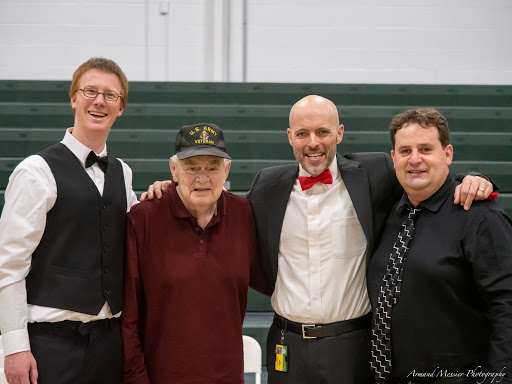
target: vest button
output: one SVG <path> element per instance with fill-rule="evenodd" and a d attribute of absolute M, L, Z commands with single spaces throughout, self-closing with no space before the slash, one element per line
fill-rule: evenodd
<path fill-rule="evenodd" d="M 105 226 L 104 224 L 101 229 L 103 231 L 105 231 L 107 228 L 106 224 Z"/>
<path fill-rule="evenodd" d="M 102 208 L 104 211 L 106 209 L 106 205 L 102 205 L 101 209 Z"/>
<path fill-rule="evenodd" d="M 104 272 L 106 275 L 109 271 L 109 268 L 108 267 L 104 267 Z"/>
<path fill-rule="evenodd" d="M 106 246 L 104 246 L 104 252 L 108 252 L 108 247 Z"/>
<path fill-rule="evenodd" d="M 104 292 L 107 297 L 110 293 L 110 292 L 107 288 Z"/>

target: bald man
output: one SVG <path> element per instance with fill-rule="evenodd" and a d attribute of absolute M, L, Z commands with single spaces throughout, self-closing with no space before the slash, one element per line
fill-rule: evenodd
<path fill-rule="evenodd" d="M 403 192 L 397 180 L 391 159 L 386 153 L 362 153 L 344 156 L 337 155 L 336 146 L 343 140 L 344 126 L 340 124 L 336 107 L 330 100 L 312 94 L 297 102 L 290 111 L 288 137 L 298 164 L 275 167 L 262 170 L 256 176 L 248 196 L 255 214 L 258 238 L 263 265 L 267 278 L 274 288 L 271 300 L 275 315 L 267 340 L 267 365 L 270 384 L 317 384 L 321 383 L 362 384 L 374 382 L 369 370 L 370 344 L 369 340 L 370 306 L 365 277 L 367 261 L 366 256 L 371 255 L 391 207 Z M 482 178 L 466 176 L 462 188 L 455 192 L 455 202 L 468 208 L 473 198 L 482 199 L 491 192 L 493 186 Z"/>

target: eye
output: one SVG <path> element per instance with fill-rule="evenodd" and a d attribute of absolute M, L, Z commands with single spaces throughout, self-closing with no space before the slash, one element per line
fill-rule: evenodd
<path fill-rule="evenodd" d="M 88 88 L 87 88 L 83 90 L 85 96 L 92 97 L 93 97 L 97 96 L 98 92 L 96 89 Z"/>
<path fill-rule="evenodd" d="M 410 149 L 403 149 L 399 152 L 404 155 L 405 155 L 410 153 Z"/>
<path fill-rule="evenodd" d="M 108 92 L 104 94 L 106 99 L 111 100 L 117 99 L 117 94 L 115 93 Z"/>

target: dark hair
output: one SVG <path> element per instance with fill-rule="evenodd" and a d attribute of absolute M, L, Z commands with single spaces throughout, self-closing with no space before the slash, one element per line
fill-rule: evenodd
<path fill-rule="evenodd" d="M 393 117 L 390 126 L 390 134 L 393 150 L 395 147 L 395 138 L 396 132 L 404 126 L 411 123 L 415 123 L 425 128 L 430 127 L 436 127 L 438 131 L 438 137 L 443 149 L 450 143 L 449 132 L 449 126 L 445 117 L 438 111 L 435 108 L 429 107 L 420 108 L 408 110 Z"/>
<path fill-rule="evenodd" d="M 84 73 L 90 70 L 95 69 L 108 73 L 112 73 L 118 77 L 121 85 L 121 106 L 124 110 L 126 106 L 128 97 L 128 81 L 124 73 L 118 65 L 114 61 L 104 58 L 92 58 L 79 66 L 74 72 L 69 94 L 70 94 L 70 99 L 78 89 L 80 80 Z"/>

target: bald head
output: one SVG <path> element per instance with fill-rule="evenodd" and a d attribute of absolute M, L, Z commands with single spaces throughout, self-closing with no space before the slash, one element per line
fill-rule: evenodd
<path fill-rule="evenodd" d="M 315 115 L 321 115 L 325 116 L 331 125 L 339 126 L 339 118 L 337 109 L 334 103 L 330 100 L 318 95 L 308 95 L 294 104 L 290 111 L 289 118 L 289 126 L 293 127 L 297 122 L 305 117 Z"/>
<path fill-rule="evenodd" d="M 343 134 L 344 128 L 339 122 L 337 109 L 333 102 L 323 97 L 315 95 L 308 95 L 294 104 L 290 111 L 289 120 L 289 127 L 287 131 L 290 144 L 293 148 L 295 157 L 302 167 L 313 176 L 318 175 L 330 166 L 336 155 L 336 145 L 341 142 Z"/>

